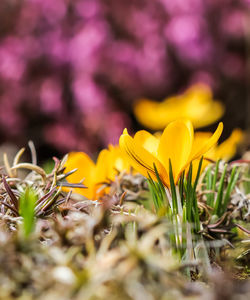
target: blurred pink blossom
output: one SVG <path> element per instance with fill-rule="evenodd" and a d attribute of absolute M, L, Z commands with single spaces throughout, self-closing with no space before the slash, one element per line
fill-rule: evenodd
<path fill-rule="evenodd" d="M 18 1 L 0 0 L 0 27 L 0 134 L 2 138 L 23 143 L 30 139 L 38 140 L 38 147 L 51 146 L 62 152 L 73 150 L 95 151 L 111 142 L 116 144 L 123 128 L 137 126 L 132 117 L 133 102 L 142 97 L 154 98 L 159 100 L 186 87 L 195 82 L 207 82 L 218 94 L 228 95 L 237 94 L 244 84 L 246 59 L 245 44 L 246 25 L 249 0 L 171 0 L 134 0 L 130 1 L 118 0 L 40 0 Z"/>

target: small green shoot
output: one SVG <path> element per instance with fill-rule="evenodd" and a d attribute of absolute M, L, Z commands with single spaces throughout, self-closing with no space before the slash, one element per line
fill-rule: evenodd
<path fill-rule="evenodd" d="M 248 165 L 245 169 L 243 182 L 243 186 L 245 193 L 246 194 L 250 194 L 250 166 Z"/>
<path fill-rule="evenodd" d="M 24 193 L 21 194 L 20 199 L 20 205 L 19 212 L 20 214 L 23 218 L 23 228 L 24 236 L 27 237 L 33 232 L 35 224 L 35 207 L 37 199 L 37 195 L 35 193 L 31 188 L 27 188 Z"/>
<path fill-rule="evenodd" d="M 43 164 L 43 168 L 46 173 L 46 174 L 50 174 L 52 171 L 55 165 L 55 162 L 51 159 L 44 162 L 46 163 Z"/>
<path fill-rule="evenodd" d="M 158 215 L 163 215 L 166 211 L 167 205 L 166 201 L 167 203 L 166 193 L 161 181 L 154 181 L 150 175 L 149 173 L 148 183 L 149 189 L 152 196 L 153 201 L 154 205 L 155 211 Z"/>
<path fill-rule="evenodd" d="M 185 187 L 184 191 L 186 204 L 187 216 L 187 221 L 194 224 L 195 228 L 197 232 L 200 230 L 200 223 L 198 206 L 197 202 L 196 191 L 201 171 L 203 161 L 203 157 L 202 157 L 199 162 L 198 169 L 195 178 L 194 182 L 192 182 L 193 168 L 192 162 L 190 165 L 187 178 L 185 182 Z"/>
<path fill-rule="evenodd" d="M 224 187 L 225 181 L 225 177 L 227 169 L 227 163 L 224 167 L 222 174 L 222 175 L 219 181 L 219 185 L 217 193 L 217 196 L 215 200 L 214 207 L 214 214 L 218 216 L 220 215 L 220 213 L 223 201 Z"/>
<path fill-rule="evenodd" d="M 219 217 L 223 215 L 227 210 L 228 205 L 230 201 L 230 197 L 234 189 L 240 174 L 240 168 L 234 166 L 232 169 L 230 174 L 228 176 L 228 166 L 229 165 L 225 164 L 219 178 L 219 161 L 216 162 L 214 173 L 211 165 L 207 170 L 204 179 L 204 187 L 206 190 L 206 197 L 207 205 L 213 209 L 212 214 Z"/>
<path fill-rule="evenodd" d="M 169 233 L 170 242 L 173 248 L 180 257 L 184 257 L 187 247 L 189 250 L 189 254 L 193 252 L 190 245 L 193 245 L 192 238 L 192 233 L 197 233 L 201 230 L 200 225 L 199 212 L 196 194 L 197 187 L 202 167 L 203 158 L 201 158 L 194 181 L 193 180 L 193 167 L 191 162 L 186 178 L 185 175 L 185 171 L 183 171 L 177 183 L 175 183 L 171 161 L 169 161 L 169 179 L 170 187 L 164 187 L 156 167 L 154 164 L 154 168 L 157 180 L 153 180 L 152 176 L 148 175 L 148 183 L 155 210 L 158 216 L 165 216 L 172 225 L 173 232 Z M 187 245 L 187 233 L 188 235 L 187 226 L 190 230 L 188 237 L 188 246 Z"/>

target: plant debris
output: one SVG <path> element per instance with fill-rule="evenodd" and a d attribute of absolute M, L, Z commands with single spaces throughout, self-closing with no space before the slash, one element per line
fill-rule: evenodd
<path fill-rule="evenodd" d="M 205 178 L 216 171 L 216 164 L 205 170 L 197 184 L 196 194 L 198 201 L 198 208 L 202 230 L 192 237 L 195 256 L 180 259 L 179 252 L 174 249 L 171 239 L 177 227 L 162 215 L 155 212 L 147 180 L 141 175 L 119 171 L 114 181 L 102 183 L 110 187 L 109 193 L 104 195 L 97 201 L 91 201 L 71 193 L 70 188 L 78 187 L 85 188 L 83 183 L 66 184 L 67 191 L 61 188 L 69 174 L 64 174 L 65 159 L 54 159 L 55 164 L 53 170 L 48 174 L 38 166 L 34 147 L 30 146 L 32 150 L 32 163 L 19 163 L 23 150 L 19 151 L 11 165 L 5 155 L 5 167 L 2 171 L 0 187 L 0 299 L 10 300 L 15 299 L 78 299 L 135 299 L 250 299 L 249 265 L 250 257 L 249 221 L 250 203 L 249 191 L 245 190 L 246 163 L 236 163 L 239 171 L 235 185 L 230 193 L 225 209 L 219 217 L 214 214 L 213 207 L 206 202 L 212 193 L 218 194 L 219 184 L 215 190 L 208 190 Z M 26 216 L 23 212 L 22 198 L 27 188 L 31 188 L 34 195 L 34 228 L 24 235 L 23 230 Z M 233 167 L 230 165 L 224 173 L 225 164 L 221 162 L 217 166 L 218 170 L 216 182 L 220 182 L 224 172 L 223 196 L 225 197 Z M 20 167 L 28 170 L 27 175 L 19 174 Z M 204 256 L 204 248 L 208 249 L 208 257 Z"/>

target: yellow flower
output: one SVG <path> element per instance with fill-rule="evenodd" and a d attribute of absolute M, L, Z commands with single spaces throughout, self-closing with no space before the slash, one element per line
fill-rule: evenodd
<path fill-rule="evenodd" d="M 141 124 L 153 130 L 161 130 L 168 124 L 173 121 L 181 118 L 185 118 L 190 120 L 195 128 L 200 128 L 216 122 L 224 113 L 224 107 L 221 102 L 213 100 L 211 89 L 206 84 L 198 84 L 189 88 L 186 92 L 181 95 L 168 98 L 161 102 L 157 102 L 146 99 L 141 99 L 135 104 L 134 111 L 136 117 Z"/>
<path fill-rule="evenodd" d="M 117 173 L 125 170 L 129 171 L 130 166 L 119 146 L 109 145 L 109 148 L 101 151 L 98 156 L 96 165 L 87 154 L 83 152 L 73 152 L 69 153 L 68 159 L 65 165 L 65 173 L 66 173 L 74 169 L 78 170 L 66 178 L 69 183 L 78 183 L 84 179 L 84 184 L 88 188 L 74 188 L 72 192 L 80 194 L 86 197 L 86 198 L 94 200 L 97 199 L 104 194 L 107 190 L 100 189 L 102 183 L 109 179 L 114 180 Z M 68 188 L 64 188 L 64 190 L 69 190 Z"/>
<path fill-rule="evenodd" d="M 214 155 L 210 157 L 208 152 L 208 157 L 214 160 L 223 159 L 224 161 L 228 161 L 235 156 L 235 155 L 237 151 L 237 146 L 242 142 L 244 138 L 244 134 L 242 130 L 237 128 L 238 129 L 234 129 L 230 136 L 230 137 L 213 149 L 212 150 L 214 151 Z"/>
<path fill-rule="evenodd" d="M 146 177 L 148 177 L 148 174 L 156 181 L 156 176 L 154 168 L 154 163 L 164 185 L 169 187 L 169 159 L 171 161 L 174 179 L 176 184 L 181 174 L 190 163 L 192 161 L 199 158 L 212 148 L 217 142 L 223 130 L 223 123 L 219 124 L 217 129 L 213 135 L 205 140 L 201 143 L 197 144 L 194 139 L 194 131 L 191 121 L 187 120 L 176 120 L 178 121 L 171 122 L 165 129 L 162 135 L 159 139 L 144 130 L 137 132 L 133 138 L 128 134 L 126 128 L 121 136 L 119 141 L 121 149 L 126 153 L 130 163 L 136 170 Z"/>
<path fill-rule="evenodd" d="M 242 142 L 244 135 L 241 129 L 234 129 L 230 136 L 230 137 L 220 144 L 213 147 L 206 153 L 205 158 L 215 161 L 221 159 L 225 161 L 229 160 L 236 154 L 237 150 L 237 146 Z M 212 136 L 212 132 L 196 132 L 195 135 L 195 139 L 197 143 L 197 144 L 201 143 L 208 138 Z"/>
<path fill-rule="evenodd" d="M 107 178 L 113 181 L 118 173 L 124 171 L 130 172 L 131 166 L 126 158 L 126 157 L 119 147 L 119 145 L 115 145 L 115 146 L 110 144 L 107 151 L 108 153 L 105 165 L 106 170 L 107 174 Z"/>
<path fill-rule="evenodd" d="M 78 183 L 84 180 L 84 184 L 88 188 L 76 188 L 72 189 L 74 193 L 77 193 L 82 195 L 89 199 L 95 199 L 98 195 L 98 189 L 97 182 L 103 182 L 106 178 L 106 177 L 101 167 L 107 155 L 106 150 L 100 151 L 97 161 L 96 165 L 85 152 L 70 152 L 67 161 L 65 165 L 65 173 L 66 173 L 74 169 L 78 169 L 74 173 L 67 177 L 67 181 L 70 183 Z M 66 189 L 63 190 L 69 190 L 68 188 Z"/>
<path fill-rule="evenodd" d="M 225 161 L 229 161 L 232 157 L 233 158 L 237 151 L 237 147 L 242 141 L 244 137 L 244 135 L 241 129 L 234 129 L 229 138 L 225 140 L 225 141 L 218 145 L 215 145 L 205 154 L 204 159 L 202 166 L 202 170 L 213 161 L 217 161 L 217 160 L 221 159 Z M 212 132 L 196 132 L 194 136 L 195 137 L 194 139 L 197 145 L 199 145 L 212 136 Z M 193 178 L 194 180 L 197 173 L 199 162 L 198 160 L 194 160 L 193 163 Z"/>

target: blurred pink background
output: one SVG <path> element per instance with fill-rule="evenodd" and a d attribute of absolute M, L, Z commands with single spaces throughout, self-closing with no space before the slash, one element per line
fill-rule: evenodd
<path fill-rule="evenodd" d="M 141 97 L 147 97 L 158 100 L 183 90 L 193 83 L 201 81 L 210 84 L 216 96 L 226 104 L 227 110 L 224 120 L 227 134 L 236 126 L 244 128 L 247 120 L 247 69 L 247 42 L 250 38 L 246 29 L 249 16 L 249 0 L 174 0 L 127 0 L 1 0 L 0 5 L 0 133 L 1 143 L 14 143 L 18 146 L 24 146 L 29 139 L 33 140 L 44 159 L 55 153 L 62 154 L 72 150 L 82 150 L 92 154 L 109 143 L 116 143 L 124 127 L 134 130 L 141 128 L 134 118 L 132 110 L 133 101 Z"/>

